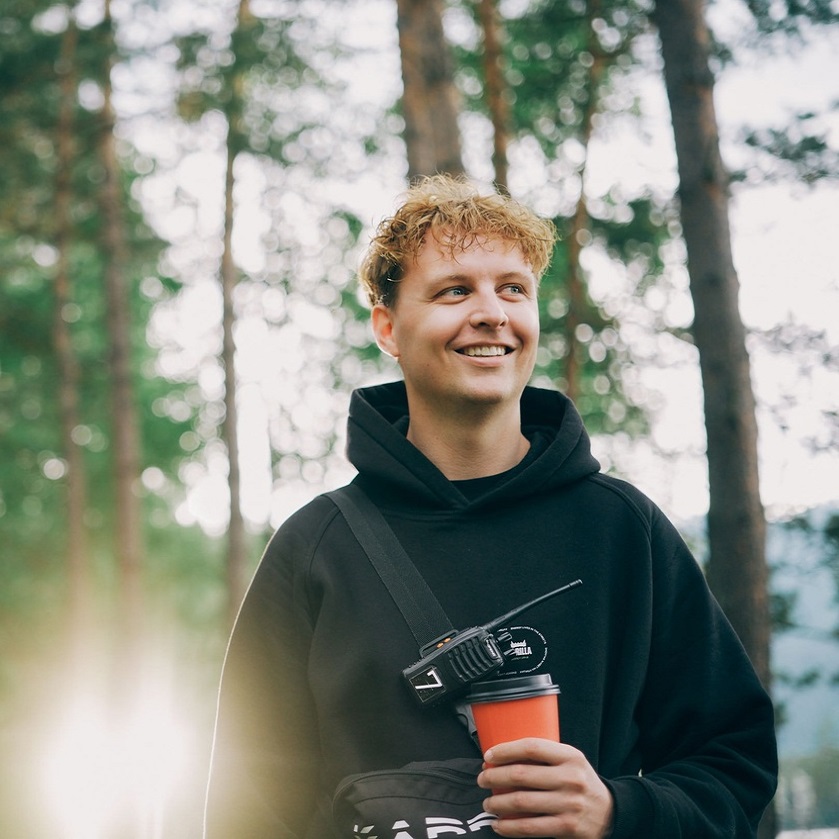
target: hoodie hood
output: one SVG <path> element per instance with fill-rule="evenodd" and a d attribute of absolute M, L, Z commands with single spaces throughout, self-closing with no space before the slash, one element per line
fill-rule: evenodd
<path fill-rule="evenodd" d="M 599 471 L 599 462 L 591 455 L 590 442 L 579 414 L 571 401 L 558 392 L 532 387 L 525 388 L 521 400 L 522 429 L 537 454 L 520 470 L 513 470 L 510 479 L 483 495 L 471 500 L 406 438 L 409 423 L 406 391 L 403 381 L 355 390 L 351 399 L 348 424 L 347 457 L 359 473 L 358 482 L 386 507 L 405 504 L 434 511 L 483 507 L 501 500 L 517 499 L 572 483 Z"/>

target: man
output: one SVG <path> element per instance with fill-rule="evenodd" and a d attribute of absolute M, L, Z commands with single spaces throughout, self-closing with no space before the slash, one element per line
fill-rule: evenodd
<path fill-rule="evenodd" d="M 539 335 L 537 291 L 554 243 L 553 227 L 507 197 L 480 194 L 462 182 L 436 176 L 413 187 L 394 216 L 381 224 L 360 272 L 372 305 L 372 327 L 380 348 L 398 360 L 405 381 L 356 391 L 350 407 L 347 453 L 359 473 L 355 481 L 376 504 L 457 628 L 474 627 L 578 576 L 585 585 L 572 594 L 534 607 L 509 628 L 516 654 L 505 673 L 549 673 L 561 686 L 562 743 L 533 738 L 493 747 L 476 782 L 491 793 L 483 804 L 500 836 L 669 839 L 752 836 L 775 787 L 777 767 L 772 708 L 740 645 L 704 583 L 700 569 L 673 527 L 649 500 L 628 484 L 601 474 L 578 413 L 563 395 L 526 386 L 534 368 Z M 399 675 L 418 655 L 408 627 L 333 502 L 321 496 L 293 515 L 273 537 L 248 592 L 231 639 L 222 680 L 206 820 L 206 839 L 332 837 L 329 808 L 332 792 L 345 775 L 478 754 L 469 733 L 449 707 L 420 708 Z"/>

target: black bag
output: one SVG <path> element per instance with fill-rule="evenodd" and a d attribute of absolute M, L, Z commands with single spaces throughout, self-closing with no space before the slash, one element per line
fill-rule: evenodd
<path fill-rule="evenodd" d="M 333 815 L 337 836 L 343 839 L 432 839 L 449 836 L 470 836 L 487 837 L 496 835 L 490 826 L 496 817 L 483 812 L 482 802 L 491 792 L 477 787 L 476 778 L 482 767 L 481 759 L 462 758 L 443 761 L 412 762 L 399 769 L 367 772 L 346 777 L 338 786 L 333 801 Z"/>

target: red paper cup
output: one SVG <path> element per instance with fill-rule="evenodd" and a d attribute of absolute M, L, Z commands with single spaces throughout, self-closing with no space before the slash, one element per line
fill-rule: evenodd
<path fill-rule="evenodd" d="M 558 701 L 559 687 L 553 683 L 550 675 L 542 674 L 483 681 L 474 683 L 467 698 L 473 714 L 481 748 L 484 753 L 497 744 L 529 737 L 537 737 L 560 742 Z M 518 814 L 510 814 L 504 818 L 516 818 Z"/>

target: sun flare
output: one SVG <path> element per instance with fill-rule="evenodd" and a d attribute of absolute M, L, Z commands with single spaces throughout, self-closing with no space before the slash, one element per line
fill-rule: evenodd
<path fill-rule="evenodd" d="M 63 839 L 106 839 L 114 828 L 124 831 L 127 824 L 133 839 L 158 839 L 162 838 L 165 811 L 184 776 L 189 752 L 188 727 L 176 714 L 165 691 L 149 688 L 141 693 L 127 710 L 117 714 L 99 697 L 78 698 L 58 722 L 48 743 L 44 766 L 46 799 L 56 830 L 54 835 Z"/>

